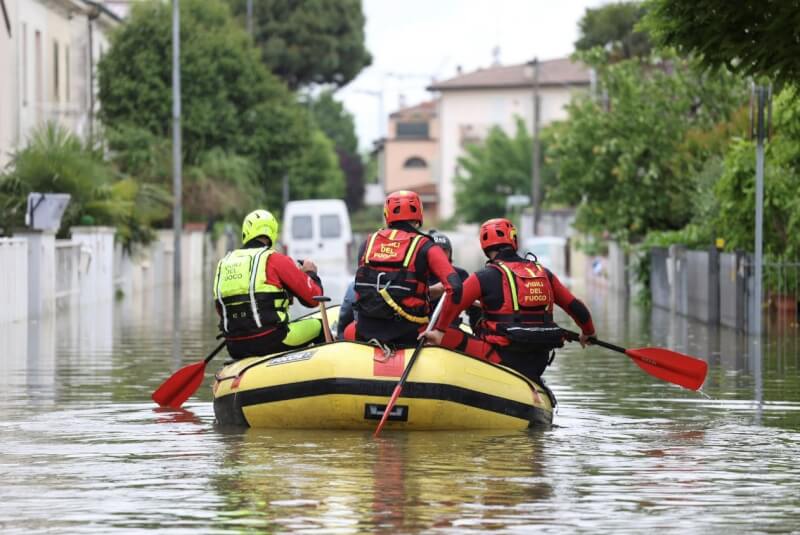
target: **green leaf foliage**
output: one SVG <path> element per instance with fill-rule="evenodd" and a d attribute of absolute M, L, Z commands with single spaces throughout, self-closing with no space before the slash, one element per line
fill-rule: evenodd
<path fill-rule="evenodd" d="M 613 59 L 629 59 L 636 56 L 645 57 L 649 55 L 651 48 L 651 44 L 647 34 L 635 28 L 637 24 L 644 14 L 644 7 L 639 2 L 619 2 L 609 4 L 596 8 L 587 8 L 585 13 L 579 22 L 580 37 L 575 43 L 575 50 L 584 51 L 597 47 L 603 47 Z"/>
<path fill-rule="evenodd" d="M 335 100 L 333 91 L 328 90 L 323 92 L 315 98 L 308 100 L 307 104 L 316 124 L 333 142 L 338 158 L 340 167 L 345 176 L 346 184 L 345 200 L 350 210 L 357 210 L 363 202 L 364 188 L 364 166 L 358 151 L 358 140 L 356 135 L 354 117 L 339 101 Z"/>
<path fill-rule="evenodd" d="M 506 215 L 506 198 L 510 195 L 523 195 L 530 196 L 532 180 L 532 138 L 523 120 L 518 117 L 513 138 L 499 127 L 494 127 L 482 143 L 467 146 L 465 155 L 459 158 L 458 171 L 455 178 L 457 211 L 460 218 L 468 222 L 482 222 L 488 219 Z M 548 199 L 548 192 L 551 188 L 554 177 L 550 168 L 545 161 L 541 168 L 543 198 Z M 541 154 L 545 152 L 548 136 L 544 131 L 541 137 Z"/>
<path fill-rule="evenodd" d="M 675 47 L 685 54 L 700 55 L 706 64 L 713 67 L 725 67 L 739 73 L 756 77 L 765 76 L 777 82 L 795 82 L 800 79 L 800 40 L 797 35 L 800 24 L 800 0 L 649 0 L 646 4 L 647 12 L 644 23 L 659 44 Z"/>
<path fill-rule="evenodd" d="M 182 126 L 187 218 L 203 220 L 237 216 L 258 203 L 279 212 L 283 177 L 288 174 L 299 180 L 333 180 L 331 185 L 320 185 L 318 189 L 337 189 L 341 177 L 329 172 L 328 161 L 336 157 L 330 144 L 321 144 L 312 118 L 282 81 L 268 72 L 250 38 L 234 20 L 223 0 L 182 0 L 181 5 L 181 34 Z M 171 141 L 171 16 L 169 3 L 147 0 L 133 5 L 129 19 L 112 36 L 112 47 L 99 63 L 99 89 L 102 106 L 101 116 L 109 132 L 109 145 L 123 169 L 140 179 L 169 186 L 172 175 Z M 299 188 L 296 193 L 316 190 Z M 254 176 L 260 191 L 254 189 Z"/>
<path fill-rule="evenodd" d="M 365 38 L 364 30 L 365 20 L 360 0 L 259 0 L 253 2 L 254 39 L 261 51 L 264 62 L 272 72 L 287 82 L 290 88 L 295 89 L 315 83 L 335 84 L 339 88 L 352 81 L 362 69 L 370 65 L 372 58 L 364 44 Z M 236 15 L 245 22 L 247 0 L 228 0 Z"/>
<path fill-rule="evenodd" d="M 795 259 L 800 257 L 800 156 L 800 127 L 798 123 L 800 108 L 796 88 L 787 88 L 778 95 L 774 103 L 775 134 L 765 148 L 764 193 L 764 253 L 774 257 L 786 256 Z M 715 191 L 719 204 L 719 211 L 716 221 L 720 236 L 726 239 L 726 248 L 754 251 L 755 227 L 755 142 L 739 138 L 733 142 L 725 158 L 725 167 Z"/>
<path fill-rule="evenodd" d="M 103 157 L 102 150 L 84 144 L 67 130 L 51 122 L 33 133 L 28 145 L 15 154 L 4 174 L 0 176 L 0 201 L 3 207 L 2 226 L 7 230 L 23 225 L 27 197 L 30 192 L 68 193 L 72 197 L 63 218 L 59 234 L 65 237 L 70 226 L 79 224 L 82 218 L 89 217 L 98 224 L 117 226 L 118 238 L 127 246 L 133 241 L 146 241 L 151 237 L 151 223 L 168 216 L 172 200 L 167 190 L 155 184 L 142 183 L 126 177 Z"/>
<path fill-rule="evenodd" d="M 312 132 L 311 143 L 311 149 L 306 152 L 303 158 L 295 167 L 289 175 L 290 190 L 292 199 L 323 198 L 343 198 L 345 191 L 345 179 L 331 141 L 320 129 Z"/>
<path fill-rule="evenodd" d="M 706 129 L 728 118 L 743 102 L 744 83 L 724 72 L 696 69 L 690 62 L 673 57 L 667 59 L 654 57 L 648 61 L 628 60 L 610 65 L 598 64 L 599 81 L 608 95 L 608 101 L 587 97 L 574 100 L 568 107 L 568 120 L 553 129 L 546 156 L 557 168 L 557 183 L 552 197 L 567 202 L 579 202 L 575 225 L 579 230 L 597 234 L 609 233 L 612 237 L 624 241 L 638 242 L 651 230 L 679 230 L 690 221 L 693 211 L 692 197 L 695 189 L 693 178 L 693 155 L 686 148 L 687 133 L 694 128 Z"/>

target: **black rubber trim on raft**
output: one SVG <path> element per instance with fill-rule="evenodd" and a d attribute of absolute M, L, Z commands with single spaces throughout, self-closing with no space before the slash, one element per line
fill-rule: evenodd
<path fill-rule="evenodd" d="M 218 421 L 224 425 L 248 425 L 242 410 L 245 407 L 261 404 L 314 396 L 337 394 L 390 397 L 396 385 L 396 381 L 387 381 L 333 378 L 300 382 L 233 393 L 214 400 L 214 408 Z M 431 399 L 454 402 L 481 409 L 526 420 L 531 424 L 549 424 L 552 420 L 551 414 L 538 407 L 496 396 L 447 384 L 409 382 L 404 385 L 402 396 L 408 398 Z"/>

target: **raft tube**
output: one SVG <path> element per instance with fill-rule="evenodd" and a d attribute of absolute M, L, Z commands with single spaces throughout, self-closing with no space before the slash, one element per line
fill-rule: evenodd
<path fill-rule="evenodd" d="M 271 356 L 246 358 L 227 365 L 216 374 L 213 390 L 215 415 L 219 424 L 264 428 L 329 429 L 374 430 L 414 348 L 401 349 L 387 356 L 382 349 L 368 344 L 344 341 L 338 341 Z M 386 429 L 421 430 L 521 429 L 552 422 L 554 402 L 546 389 L 513 370 L 439 347 L 425 347 L 420 354 L 387 421 Z"/>

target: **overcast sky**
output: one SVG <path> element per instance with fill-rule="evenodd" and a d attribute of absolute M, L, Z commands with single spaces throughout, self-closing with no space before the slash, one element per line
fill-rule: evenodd
<path fill-rule="evenodd" d="M 385 129 L 386 119 L 379 121 L 380 101 L 376 94 L 383 93 L 383 114 L 387 115 L 398 108 L 402 98 L 409 105 L 429 99 L 432 95 L 424 89 L 434 79 L 443 80 L 454 76 L 459 65 L 465 72 L 492 65 L 494 48 L 499 46 L 499 59 L 502 64 L 522 63 L 538 56 L 541 60 L 567 56 L 572 53 L 577 34 L 577 23 L 587 8 L 605 4 L 609 0 L 362 0 L 366 19 L 366 41 L 374 62 L 350 84 L 338 92 L 337 96 L 354 115 L 361 148 L 368 148 L 379 135 L 379 124 Z"/>

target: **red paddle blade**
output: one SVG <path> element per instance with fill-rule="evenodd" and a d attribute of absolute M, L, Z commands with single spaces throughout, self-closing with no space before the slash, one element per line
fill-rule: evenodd
<path fill-rule="evenodd" d="M 179 408 L 190 396 L 196 392 L 203 380 L 206 362 L 202 361 L 185 366 L 178 370 L 161 385 L 152 395 L 152 399 L 160 406 L 165 407 Z"/>
<path fill-rule="evenodd" d="M 693 390 L 699 389 L 705 381 L 708 366 L 705 361 L 677 352 L 661 348 L 638 348 L 626 350 L 626 354 L 643 370 L 653 376 L 668 382 Z"/>
<path fill-rule="evenodd" d="M 396 402 L 402 390 L 402 384 L 398 384 L 395 388 L 391 397 L 388 403 L 385 408 L 381 419 L 375 431 L 373 436 L 377 437 L 383 427 Z"/>

